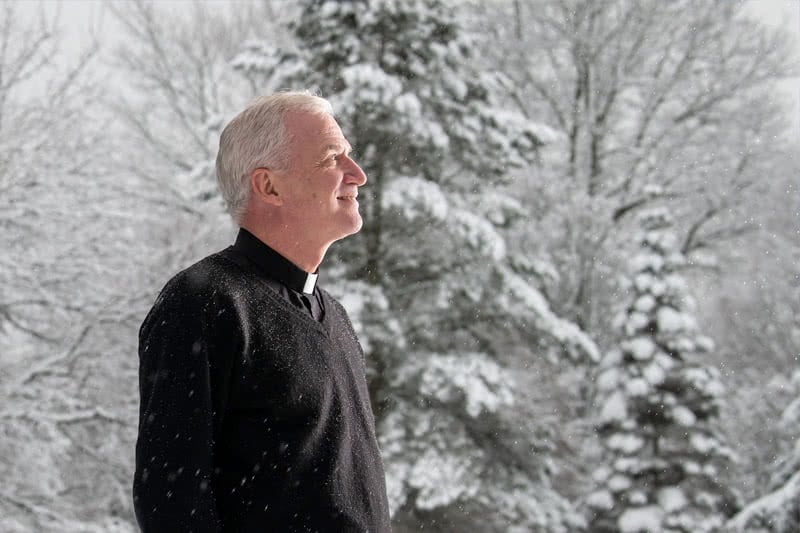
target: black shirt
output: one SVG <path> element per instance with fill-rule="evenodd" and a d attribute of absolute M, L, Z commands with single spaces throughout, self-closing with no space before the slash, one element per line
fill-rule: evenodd
<path fill-rule="evenodd" d="M 316 280 L 317 273 L 309 274 L 281 255 L 244 228 L 241 227 L 233 248 L 244 255 L 258 267 L 268 285 L 278 294 L 293 305 L 310 313 L 316 320 L 321 321 L 324 313 L 324 309 L 320 292 L 316 285 Z M 314 283 L 310 293 L 304 292 L 305 285 Z"/>

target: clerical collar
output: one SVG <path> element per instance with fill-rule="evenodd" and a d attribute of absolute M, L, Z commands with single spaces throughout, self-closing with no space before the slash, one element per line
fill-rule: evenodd
<path fill-rule="evenodd" d="M 242 252 L 250 259 L 263 269 L 265 274 L 295 291 L 309 294 L 313 293 L 319 273 L 307 273 L 256 237 L 244 228 L 240 228 L 234 248 Z"/>

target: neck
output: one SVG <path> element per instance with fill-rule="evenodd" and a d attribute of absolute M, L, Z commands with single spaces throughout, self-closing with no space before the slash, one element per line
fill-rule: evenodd
<path fill-rule="evenodd" d="M 316 245 L 298 237 L 287 230 L 287 225 L 275 225 L 271 223 L 257 224 L 245 219 L 240 225 L 274 250 L 303 270 L 309 273 L 316 272 L 324 257 L 330 243 Z"/>

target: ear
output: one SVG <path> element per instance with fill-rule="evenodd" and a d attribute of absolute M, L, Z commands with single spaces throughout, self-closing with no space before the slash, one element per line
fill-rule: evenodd
<path fill-rule="evenodd" d="M 278 206 L 283 204 L 282 199 L 275 187 L 275 182 L 276 176 L 274 172 L 266 168 L 257 168 L 251 173 L 250 180 L 251 188 L 253 197 L 268 204 Z"/>

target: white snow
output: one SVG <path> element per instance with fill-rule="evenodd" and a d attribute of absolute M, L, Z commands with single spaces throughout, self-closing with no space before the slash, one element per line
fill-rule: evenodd
<path fill-rule="evenodd" d="M 678 424 L 682 426 L 687 427 L 693 426 L 696 421 L 696 417 L 691 410 L 686 407 L 682 405 L 672 407 L 672 415 L 675 420 Z"/>
<path fill-rule="evenodd" d="M 596 379 L 596 386 L 599 391 L 610 391 L 617 387 L 620 380 L 620 373 L 618 368 L 613 367 L 603 370 Z"/>
<path fill-rule="evenodd" d="M 682 490 L 678 487 L 665 487 L 659 491 L 657 496 L 658 502 L 665 511 L 669 512 L 673 512 L 685 507 L 688 502 L 686 497 Z"/>
<path fill-rule="evenodd" d="M 655 278 L 651 274 L 645 273 L 641 273 L 636 275 L 634 279 L 634 286 L 638 292 L 643 292 L 649 290 Z"/>
<path fill-rule="evenodd" d="M 323 19 L 330 17 L 334 15 L 339 11 L 340 3 L 328 0 L 322 4 L 319 8 L 319 17 Z"/>
<path fill-rule="evenodd" d="M 664 368 L 660 365 L 658 361 L 654 361 L 642 369 L 643 377 L 652 385 L 657 385 L 663 383 L 666 376 Z"/>
<path fill-rule="evenodd" d="M 404 218 L 410 221 L 420 218 L 430 219 L 436 221 L 446 220 L 449 209 L 449 201 L 439 185 L 431 181 L 416 177 L 399 177 L 391 182 L 385 187 L 382 202 L 384 209 L 389 210 L 395 209 Z"/>
<path fill-rule="evenodd" d="M 472 203 L 477 204 L 483 215 L 493 224 L 498 226 L 502 226 L 508 223 L 510 219 L 516 218 L 527 215 L 527 212 L 523 206 L 518 200 L 507 195 L 491 190 L 482 190 L 472 198 Z M 522 256 L 518 260 L 529 262 L 528 268 L 535 271 L 545 271 L 552 276 L 558 277 L 558 273 L 553 265 L 545 263 L 541 258 L 527 256 L 529 257 Z"/>
<path fill-rule="evenodd" d="M 654 362 L 666 371 L 671 369 L 675 367 L 677 363 L 674 359 L 665 353 L 661 351 L 658 352 L 654 358 Z"/>
<path fill-rule="evenodd" d="M 630 267 L 632 271 L 641 271 L 648 269 L 654 272 L 658 272 L 663 268 L 664 262 L 662 257 L 653 253 L 641 253 L 634 256 L 630 261 Z"/>
<path fill-rule="evenodd" d="M 600 414 L 600 420 L 604 422 L 609 422 L 617 420 L 624 420 L 627 416 L 627 409 L 625 397 L 622 392 L 617 391 L 608 398 L 603 405 Z"/>
<path fill-rule="evenodd" d="M 647 196 L 655 196 L 663 194 L 663 189 L 664 189 L 662 185 L 657 183 L 652 183 L 642 186 L 642 193 Z"/>
<path fill-rule="evenodd" d="M 517 274 L 509 269 L 504 268 L 499 271 L 503 278 L 502 283 L 507 289 L 500 301 L 511 307 L 520 303 L 522 307 L 533 311 L 538 327 L 565 345 L 578 351 L 592 361 L 596 362 L 600 360 L 599 350 L 593 340 L 582 330 L 576 325 L 555 315 L 550 308 L 549 304 L 541 292 L 532 286 Z"/>
<path fill-rule="evenodd" d="M 662 530 L 661 525 L 663 517 L 663 510 L 658 506 L 651 505 L 643 507 L 627 509 L 620 516 L 618 520 L 618 525 L 621 533 L 657 533 Z"/>
<path fill-rule="evenodd" d="M 627 476 L 621 474 L 617 474 L 608 479 L 607 485 L 611 490 L 615 492 L 619 492 L 630 488 L 631 484 L 631 479 Z"/>
<path fill-rule="evenodd" d="M 689 441 L 692 447 L 700 453 L 703 454 L 708 454 L 718 446 L 718 440 L 712 437 L 701 433 L 693 433 L 689 435 Z"/>
<path fill-rule="evenodd" d="M 656 301 L 651 294 L 643 294 L 637 298 L 634 304 L 634 308 L 642 313 L 646 313 L 650 311 L 655 307 Z"/>
<path fill-rule="evenodd" d="M 589 506 L 598 509 L 603 509 L 608 510 L 612 509 L 614 504 L 612 495 L 607 490 L 601 490 L 594 492 L 588 496 L 586 501 Z"/>
<path fill-rule="evenodd" d="M 450 503 L 457 499 L 474 495 L 478 488 L 475 482 L 467 482 L 475 479 L 471 472 L 473 467 L 470 455 L 462 454 L 442 453 L 429 447 L 411 468 L 407 481 L 409 486 L 417 491 L 416 505 L 419 509 L 430 510 Z"/>
<path fill-rule="evenodd" d="M 724 387 L 720 381 L 719 372 L 716 368 L 710 367 L 693 367 L 682 370 L 682 373 L 685 378 L 690 381 L 695 388 L 700 391 L 709 396 L 716 397 L 724 394 Z"/>
<path fill-rule="evenodd" d="M 611 449 L 620 451 L 627 454 L 631 454 L 639 450 L 643 446 L 644 442 L 642 438 L 634 434 L 616 433 L 607 438 L 607 446 Z"/>
<path fill-rule="evenodd" d="M 598 484 L 606 480 L 612 474 L 612 470 L 607 466 L 600 466 L 599 468 L 595 469 L 592 475 L 592 479 Z"/>
<path fill-rule="evenodd" d="M 407 490 L 405 486 L 405 481 L 408 477 L 411 469 L 410 465 L 404 461 L 385 461 L 385 472 L 387 496 L 389 505 L 389 511 L 392 516 L 407 501 Z"/>
<path fill-rule="evenodd" d="M 649 289 L 650 293 L 656 296 L 660 296 L 664 294 L 666 290 L 666 284 L 661 279 L 656 279 L 650 284 Z"/>
<path fill-rule="evenodd" d="M 798 397 L 789 404 L 784 410 L 780 419 L 780 426 L 787 429 L 800 426 L 800 397 Z M 797 444 L 800 444 L 799 440 Z"/>
<path fill-rule="evenodd" d="M 701 335 L 695 339 L 695 344 L 698 350 L 704 352 L 709 352 L 713 351 L 715 347 L 715 343 L 710 337 Z"/>
<path fill-rule="evenodd" d="M 358 98 L 353 98 L 354 101 L 370 101 L 381 104 L 385 104 L 397 98 L 403 91 L 402 83 L 395 77 L 386 73 L 383 69 L 376 65 L 367 63 L 361 63 L 346 67 L 342 70 L 341 75 L 346 84 L 348 89 L 357 90 Z"/>
<path fill-rule="evenodd" d="M 656 350 L 656 346 L 650 337 L 644 336 L 640 336 L 635 338 L 627 340 L 622 343 L 622 348 L 628 351 L 632 355 L 634 359 L 641 360 L 647 360 L 651 358 Z"/>
<path fill-rule="evenodd" d="M 602 367 L 612 367 L 618 365 L 622 362 L 622 352 L 615 348 L 610 349 L 603 358 L 601 364 Z"/>
<path fill-rule="evenodd" d="M 420 389 L 422 393 L 445 402 L 450 402 L 463 397 L 467 413 L 472 417 L 477 417 L 483 412 L 496 412 L 499 408 L 513 405 L 514 399 L 512 390 L 513 378 L 511 374 L 486 355 L 478 353 L 469 353 L 465 354 L 435 355 L 426 358 L 421 376 Z"/>
<path fill-rule="evenodd" d="M 669 340 L 667 344 L 671 349 L 680 353 L 687 353 L 695 351 L 696 346 L 693 340 L 689 338 L 685 337 L 678 337 L 678 338 Z"/>
<path fill-rule="evenodd" d="M 424 110 L 421 102 L 416 94 L 406 92 L 396 97 L 392 103 L 400 124 L 410 130 L 409 137 L 413 138 L 417 137 L 433 148 L 442 150 L 447 149 L 450 143 L 450 137 L 439 122 L 430 116 Z"/>
<path fill-rule="evenodd" d="M 671 273 L 664 277 L 666 287 L 670 294 L 681 295 L 681 296 L 685 295 L 688 290 L 688 287 L 683 277 L 675 273 Z"/>
<path fill-rule="evenodd" d="M 418 97 L 412 93 L 406 92 L 398 96 L 394 101 L 394 108 L 404 116 L 410 116 L 417 117 L 422 115 L 423 110 L 422 105 Z"/>
<path fill-rule="evenodd" d="M 649 383 L 645 380 L 641 378 L 635 378 L 628 381 L 625 385 L 625 390 L 629 396 L 643 396 L 649 393 L 652 389 Z"/>
<path fill-rule="evenodd" d="M 628 316 L 624 332 L 628 335 L 632 335 L 641 330 L 648 324 L 649 318 L 646 314 L 638 312 L 631 312 Z"/>
<path fill-rule="evenodd" d="M 701 473 L 701 467 L 696 462 L 692 461 L 688 461 L 683 464 L 684 471 L 689 474 L 695 475 Z"/>
<path fill-rule="evenodd" d="M 641 469 L 642 462 L 639 458 L 635 457 L 620 457 L 615 460 L 613 465 L 616 470 L 620 472 L 626 472 L 630 473 L 638 471 Z"/>
<path fill-rule="evenodd" d="M 497 262 L 503 259 L 506 254 L 505 241 L 490 222 L 484 218 L 464 209 L 451 210 L 451 215 L 448 222 L 451 229 L 459 236 L 462 241 L 475 250 Z"/>
<path fill-rule="evenodd" d="M 657 321 L 659 331 L 668 333 L 673 332 L 677 332 L 683 330 L 686 323 L 686 318 L 684 314 L 668 306 L 663 306 L 658 309 L 657 314 Z"/>
<path fill-rule="evenodd" d="M 635 490 L 637 491 L 629 492 L 628 499 L 631 504 L 638 505 L 642 505 L 646 504 L 648 500 L 646 495 L 644 491 L 640 490 Z"/>
<path fill-rule="evenodd" d="M 730 520 L 726 525 L 732 532 L 741 533 L 749 533 L 763 524 L 767 524 L 770 532 L 784 533 L 797 532 L 797 518 L 800 514 L 800 471 L 793 476 L 781 487 L 777 490 L 764 496 L 749 504 Z"/>

